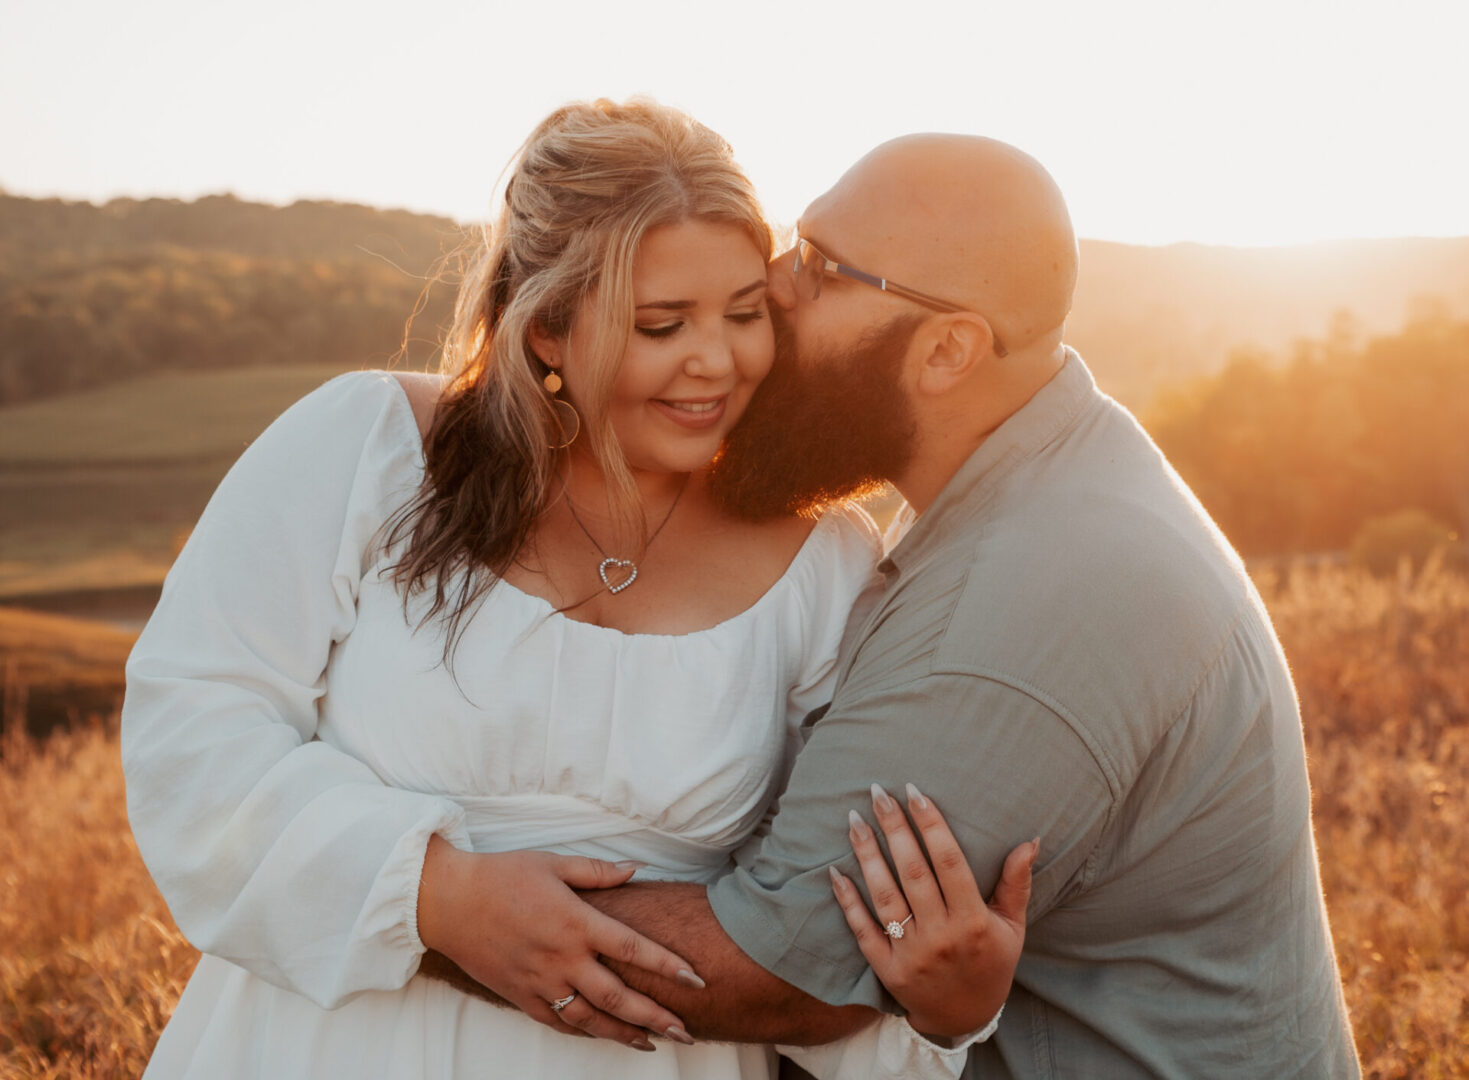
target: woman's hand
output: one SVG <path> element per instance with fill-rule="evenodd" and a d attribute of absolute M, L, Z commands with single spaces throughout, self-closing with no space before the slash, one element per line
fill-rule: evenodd
<path fill-rule="evenodd" d="M 488 854 L 463 852 L 436 836 L 430 839 L 419 896 L 418 923 L 422 943 L 452 959 L 467 974 L 534 1019 L 561 1032 L 614 1039 L 638 1049 L 653 1051 L 647 1031 L 692 1044 L 679 1018 L 649 998 L 630 989 L 598 959 L 601 954 L 691 986 L 704 986 L 685 960 L 590 906 L 572 890 L 611 887 L 627 882 L 639 865 L 529 851 Z M 550 1003 L 575 995 L 558 1013 Z"/>
<path fill-rule="evenodd" d="M 830 871 L 836 895 L 861 950 L 876 974 L 907 1012 L 910 1025 L 923 1034 L 945 1037 L 963 1036 L 988 1024 L 1006 1000 L 1024 941 L 1025 918 L 1038 839 L 1020 845 L 1008 855 L 991 904 L 986 906 L 966 859 L 937 808 L 914 787 L 908 784 L 908 810 L 922 835 L 927 858 L 898 803 L 874 783 L 873 805 L 902 885 L 896 882 L 868 824 L 853 810 L 849 835 L 879 919 L 874 921 L 855 885 L 833 866 Z M 890 934 L 883 928 L 896 924 L 902 931 Z"/>

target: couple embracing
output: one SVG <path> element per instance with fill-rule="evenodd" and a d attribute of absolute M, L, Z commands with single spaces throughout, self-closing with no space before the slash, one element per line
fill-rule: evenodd
<path fill-rule="evenodd" d="M 1102 393 L 1062 335 L 1076 277 L 1076 244 L 1061 193 L 1038 163 L 1007 145 L 968 136 L 912 136 L 877 147 L 805 211 L 792 247 L 779 254 L 750 184 L 719 137 L 679 112 L 646 101 L 558 109 L 526 141 L 462 285 L 439 377 L 360 372 L 335 379 L 291 408 L 243 455 L 209 504 L 131 658 L 122 734 L 130 813 L 141 851 L 184 934 L 205 953 L 153 1055 L 148 1077 L 770 1077 L 779 1051 L 819 1077 L 1354 1076 L 1358 1073 L 1321 898 L 1298 711 L 1283 655 L 1239 559 L 1132 418 Z M 907 500 L 885 541 L 850 500 L 886 480 Z"/>

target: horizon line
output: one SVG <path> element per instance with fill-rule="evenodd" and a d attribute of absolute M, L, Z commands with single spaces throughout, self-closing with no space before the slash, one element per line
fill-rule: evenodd
<path fill-rule="evenodd" d="M 0 180 L 0 196 L 39 202 L 57 202 L 103 208 L 115 202 L 145 203 L 155 201 L 192 205 L 209 199 L 225 199 L 244 204 L 286 209 L 299 204 L 330 205 L 445 219 L 460 227 L 468 228 L 486 224 L 482 219 L 466 219 L 442 210 L 404 205 L 383 205 L 335 196 L 298 195 L 289 201 L 241 195 L 229 189 L 203 192 L 192 195 L 154 193 L 143 195 L 119 192 L 102 199 L 94 196 L 74 196 L 58 192 L 43 194 L 14 190 Z M 1224 248 L 1250 250 L 1296 248 L 1356 243 L 1469 240 L 1469 232 L 1441 233 L 1362 233 L 1287 240 L 1205 240 L 1190 238 L 1159 240 L 1124 239 L 1103 235 L 1078 236 L 1078 242 L 1158 249 L 1180 247 Z M 778 236 L 782 230 L 792 231 L 795 226 L 771 222 Z"/>

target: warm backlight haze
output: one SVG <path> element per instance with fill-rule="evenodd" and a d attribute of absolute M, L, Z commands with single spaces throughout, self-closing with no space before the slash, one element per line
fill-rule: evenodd
<path fill-rule="evenodd" d="M 501 167 L 538 118 L 568 98 L 648 93 L 687 109 L 730 139 L 779 221 L 789 222 L 854 159 L 879 140 L 916 129 L 987 133 L 1028 149 L 1053 171 L 1070 200 L 1080 236 L 1136 243 L 1282 244 L 1335 237 L 1469 235 L 1469 150 L 1459 132 L 1469 84 L 1461 43 L 1469 39 L 1469 6 L 1455 0 L 1206 3 L 1151 0 L 1033 4 L 849 3 L 698 5 L 658 1 L 615 6 L 578 0 L 553 6 L 438 0 L 409 5 L 262 0 L 246 9 L 173 0 L 107 5 L 88 0 L 7 4 L 0 46 L 0 185 L 15 194 L 105 200 L 113 195 L 194 197 L 219 191 L 276 203 L 318 198 L 428 211 L 467 221 L 482 218 Z"/>
<path fill-rule="evenodd" d="M 1103 388 L 1131 408 L 1246 560 L 1282 639 L 1300 699 L 1325 893 L 1365 1078 L 1469 1076 L 1469 475 L 1469 97 L 1469 0 L 1234 0 L 771 2 L 511 3 L 506 0 L 217 5 L 197 0 L 0 0 L 0 735 L 0 1078 L 138 1076 L 195 960 L 147 875 L 128 830 L 116 731 L 125 656 L 194 520 L 239 451 L 291 402 L 344 369 L 430 366 L 453 301 L 453 272 L 424 290 L 466 222 L 484 220 L 505 162 L 539 118 L 568 99 L 646 93 L 686 109 L 727 137 L 784 225 L 876 142 L 916 129 L 982 133 L 1022 146 L 1047 165 L 1068 197 L 1081 243 L 1081 278 L 1065 332 Z"/>

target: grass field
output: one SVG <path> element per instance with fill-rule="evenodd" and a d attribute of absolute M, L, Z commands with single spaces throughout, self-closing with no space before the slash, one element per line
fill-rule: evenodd
<path fill-rule="evenodd" d="M 89 465 L 114 468 L 145 463 L 177 463 L 216 459 L 233 460 L 269 421 L 309 390 L 342 371 L 339 367 L 304 365 L 287 367 L 256 367 L 209 371 L 161 372 L 74 394 L 0 408 L 0 469 Z"/>
<path fill-rule="evenodd" d="M 95 622 L 0 607 L 0 720 L 6 728 L 20 726 L 21 718 L 34 734 L 106 718 L 114 712 L 123 690 L 123 665 L 137 635 Z"/>
<path fill-rule="evenodd" d="M 1313 790 L 1314 818 L 1335 942 L 1365 1075 L 1376 1080 L 1439 1080 L 1469 1076 L 1469 741 L 1469 580 L 1431 567 L 1416 579 L 1384 580 L 1331 568 L 1261 578 L 1261 586 L 1290 660 L 1302 703 Z M 0 764 L 0 995 L 0 1077 L 136 1077 L 193 964 L 194 954 L 178 934 L 137 855 L 126 825 L 115 732 L 105 724 L 83 725 L 41 744 L 17 734 L 21 698 L 7 692 L 9 726 Z M 0 621 L 0 666 L 34 677 L 116 686 L 118 656 L 129 637 L 57 619 L 27 627 L 18 615 L 8 627 Z"/>
<path fill-rule="evenodd" d="M 305 365 L 154 374 L 91 391 L 0 409 L 0 599 L 112 585 L 161 582 L 181 538 L 193 524 L 215 486 L 244 447 L 286 407 L 342 369 Z"/>

